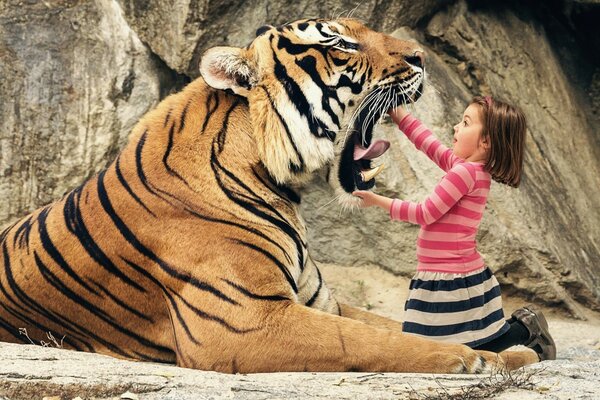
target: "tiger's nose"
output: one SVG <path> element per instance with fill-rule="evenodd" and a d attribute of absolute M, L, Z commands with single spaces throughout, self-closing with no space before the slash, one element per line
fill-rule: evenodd
<path fill-rule="evenodd" d="M 423 68 L 425 60 L 425 52 L 421 50 L 416 50 L 412 56 L 407 56 L 405 57 L 405 61 L 410 64 L 416 66 L 420 68 Z"/>

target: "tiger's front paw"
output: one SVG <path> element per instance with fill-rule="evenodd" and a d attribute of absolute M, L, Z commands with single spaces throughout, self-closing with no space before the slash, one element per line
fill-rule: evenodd
<path fill-rule="evenodd" d="M 470 374 L 489 373 L 493 371 L 499 371 L 505 369 L 503 359 L 495 353 L 484 351 L 475 351 L 466 346 L 457 345 L 456 347 L 446 349 L 432 353 L 428 358 L 432 359 L 433 372 L 449 374 Z"/>

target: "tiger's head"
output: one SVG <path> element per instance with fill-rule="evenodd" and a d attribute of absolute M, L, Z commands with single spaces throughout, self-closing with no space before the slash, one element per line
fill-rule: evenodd
<path fill-rule="evenodd" d="M 382 140 L 373 141 L 373 128 L 389 108 L 416 101 L 422 92 L 424 76 L 423 52 L 416 43 L 399 40 L 387 35 L 373 31 L 354 19 L 314 19 L 297 21 L 278 27 L 266 26 L 259 29 L 256 37 L 246 48 L 218 47 L 209 49 L 202 58 L 200 68 L 204 80 L 213 88 L 227 90 L 247 98 L 252 124 L 260 158 L 273 178 L 280 184 L 300 183 L 317 170 L 326 167 L 329 184 L 333 187 L 343 206 L 350 206 L 359 203 L 351 194 L 356 189 L 371 189 L 375 183 L 374 177 L 381 168 L 372 168 L 371 160 L 386 151 L 389 143 Z"/>

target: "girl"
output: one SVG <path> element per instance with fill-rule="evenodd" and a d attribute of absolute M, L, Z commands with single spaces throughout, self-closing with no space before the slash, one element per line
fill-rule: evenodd
<path fill-rule="evenodd" d="M 519 185 L 522 173 L 526 127 L 525 117 L 519 109 L 490 97 L 475 97 L 464 112 L 461 122 L 454 126 L 453 148 L 449 149 L 436 139 L 426 127 L 400 107 L 390 111 L 390 116 L 411 141 L 446 173 L 429 197 L 420 203 L 392 199 L 367 191 L 354 191 L 354 195 L 362 198 L 362 207 L 378 206 L 389 212 L 391 219 L 409 222 L 421 225 L 417 243 L 418 269 L 410 284 L 410 293 L 405 305 L 404 331 L 438 340 L 465 344 L 475 349 L 499 352 L 519 343 L 534 349 L 541 360 L 555 359 L 556 349 L 543 313 L 532 306 L 527 306 L 514 312 L 509 320 L 504 319 L 499 284 L 477 251 L 475 239 L 487 200 L 491 179 L 515 187 Z"/>

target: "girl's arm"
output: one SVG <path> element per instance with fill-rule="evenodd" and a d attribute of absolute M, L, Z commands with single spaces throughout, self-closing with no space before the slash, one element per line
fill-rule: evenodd
<path fill-rule="evenodd" d="M 461 198 L 473 189 L 475 182 L 475 171 L 467 163 L 458 163 L 445 175 L 435 188 L 433 193 L 422 202 L 418 203 L 393 199 L 378 195 L 369 191 L 359 191 L 353 192 L 353 195 L 363 198 L 363 207 L 377 206 L 389 212 L 391 219 L 403 221 L 421 225 L 429 225 L 436 221 L 449 211 Z"/>
<path fill-rule="evenodd" d="M 447 172 L 460 159 L 453 154 L 452 150 L 441 143 L 419 120 L 408 113 L 402 107 L 398 107 L 388 113 L 393 120 L 415 146 L 424 153 L 442 169 Z"/>

